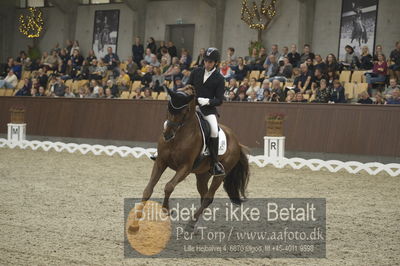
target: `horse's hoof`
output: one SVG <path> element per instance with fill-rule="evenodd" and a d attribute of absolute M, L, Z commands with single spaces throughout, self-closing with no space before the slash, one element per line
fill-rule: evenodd
<path fill-rule="evenodd" d="M 134 234 L 134 233 L 138 232 L 139 228 L 139 225 L 130 225 L 128 229 L 128 231 L 130 234 Z"/>

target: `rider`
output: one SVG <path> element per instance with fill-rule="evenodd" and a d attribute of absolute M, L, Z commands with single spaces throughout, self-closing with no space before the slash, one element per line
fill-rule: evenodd
<path fill-rule="evenodd" d="M 200 110 L 210 125 L 211 132 L 211 136 L 209 144 L 209 147 L 211 159 L 211 169 L 210 173 L 215 176 L 225 175 L 224 167 L 218 160 L 218 126 L 217 117 L 218 113 L 216 107 L 222 104 L 224 96 L 224 79 L 217 68 L 217 66 L 220 60 L 220 54 L 218 49 L 212 47 L 207 49 L 204 58 L 204 67 L 194 69 L 190 76 L 188 84 L 193 85 L 196 90 L 196 94 L 198 105 L 200 105 Z"/>

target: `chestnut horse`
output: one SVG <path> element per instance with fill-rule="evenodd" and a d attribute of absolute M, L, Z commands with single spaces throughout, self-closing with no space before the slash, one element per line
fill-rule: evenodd
<path fill-rule="evenodd" d="M 201 205 L 194 215 L 194 220 L 189 223 L 190 228 L 194 228 L 195 223 L 199 218 L 204 210 L 213 202 L 214 196 L 223 181 L 224 183 L 224 188 L 232 202 L 239 205 L 244 197 L 249 178 L 249 172 L 248 159 L 244 151 L 244 147 L 240 144 L 232 130 L 220 124 L 220 128 L 224 130 L 227 138 L 227 151 L 218 159 L 224 167 L 226 174 L 225 176 L 213 176 L 210 187 L 207 186 L 211 177 L 209 172 L 210 168 L 210 158 L 206 157 L 198 165 L 194 167 L 195 161 L 202 151 L 203 139 L 198 120 L 196 116 L 196 106 L 195 91 L 193 86 L 189 85 L 184 88 L 177 91 L 167 90 L 170 97 L 166 125 L 163 132 L 158 141 L 158 155 L 154 163 L 150 179 L 143 193 L 142 204 L 137 205 L 136 217 L 141 218 L 141 212 L 147 200 L 149 200 L 155 187 L 164 171 L 169 167 L 177 172 L 165 187 L 165 197 L 163 203 L 165 210 L 169 210 L 169 199 L 176 186 L 182 181 L 191 173 L 196 174 L 197 184 L 197 188 L 201 198 Z M 137 220 L 128 229 L 134 232 L 140 228 Z"/>

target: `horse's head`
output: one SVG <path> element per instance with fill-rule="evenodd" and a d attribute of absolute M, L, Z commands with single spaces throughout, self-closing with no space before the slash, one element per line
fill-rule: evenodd
<path fill-rule="evenodd" d="M 167 88 L 170 99 L 168 105 L 168 114 L 166 124 L 164 128 L 163 135 L 165 141 L 170 141 L 175 137 L 176 133 L 184 124 L 190 117 L 190 114 L 194 114 L 195 106 L 194 101 L 195 91 L 193 86 L 189 85 L 183 88 L 176 91 Z"/>

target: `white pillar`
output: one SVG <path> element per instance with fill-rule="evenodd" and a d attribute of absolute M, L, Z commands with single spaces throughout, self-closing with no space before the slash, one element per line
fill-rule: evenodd
<path fill-rule="evenodd" d="M 20 124 L 8 123 L 8 141 L 13 142 L 20 142 L 25 140 L 26 138 L 26 124 Z"/>
<path fill-rule="evenodd" d="M 265 136 L 264 139 L 264 156 L 268 158 L 277 159 L 279 159 L 284 158 L 285 148 L 285 137 L 283 136 L 278 137 L 272 136 Z"/>

